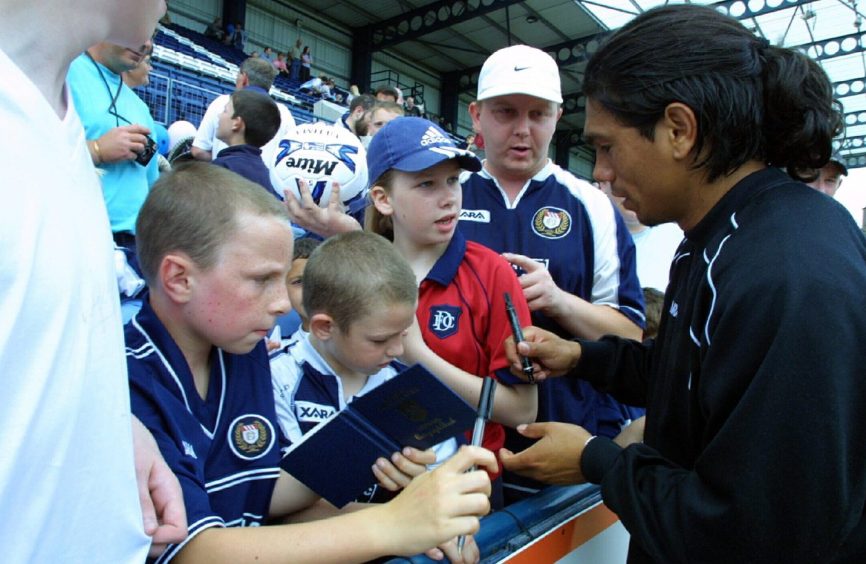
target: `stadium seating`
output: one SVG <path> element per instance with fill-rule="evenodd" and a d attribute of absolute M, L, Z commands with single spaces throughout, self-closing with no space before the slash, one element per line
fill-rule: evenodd
<path fill-rule="evenodd" d="M 243 52 L 208 38 L 202 34 L 178 25 L 160 25 L 154 40 L 153 69 L 150 75 L 150 84 L 136 90 L 140 97 L 148 104 L 155 121 L 167 125 L 179 120 L 186 120 L 198 126 L 210 102 L 221 94 L 231 93 L 234 89 L 239 66 L 247 56 Z M 290 80 L 284 76 L 278 76 L 270 92 L 274 99 L 287 105 L 298 124 L 317 121 L 312 105 L 317 99 L 298 91 L 299 82 Z"/>

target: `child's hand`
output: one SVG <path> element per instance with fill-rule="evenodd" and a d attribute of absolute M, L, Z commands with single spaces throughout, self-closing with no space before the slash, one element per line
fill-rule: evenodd
<path fill-rule="evenodd" d="M 449 541 L 435 548 L 426 551 L 425 555 L 431 559 L 436 560 L 442 560 L 445 556 L 452 564 L 467 563 L 477 563 L 480 559 L 480 551 L 472 535 L 466 535 L 464 547 L 462 553 L 458 553 L 457 542 L 456 538 Z"/>
<path fill-rule="evenodd" d="M 330 198 L 326 207 L 321 207 L 313 200 L 308 181 L 304 179 L 298 179 L 298 184 L 300 199 L 296 198 L 290 190 L 284 190 L 284 202 L 291 220 L 296 224 L 307 230 L 325 237 L 345 232 L 362 229 L 359 223 L 353 218 L 345 213 L 340 198 L 340 184 L 335 181 L 332 185 Z"/>
<path fill-rule="evenodd" d="M 388 536 L 383 540 L 390 554 L 401 555 L 412 555 L 442 544 L 459 535 L 469 535 L 477 532 L 480 525 L 480 518 L 488 513 L 490 508 L 489 498 L 491 486 L 486 470 L 497 471 L 496 457 L 489 451 L 480 447 L 465 446 L 440 466 L 415 478 L 396 498 L 385 504 L 368 508 L 370 518 L 374 516 L 380 529 L 388 532 Z M 478 470 L 469 471 L 474 465 Z"/>
<path fill-rule="evenodd" d="M 390 461 L 384 458 L 379 458 L 371 469 L 382 487 L 390 491 L 397 491 L 407 486 L 413 478 L 426 472 L 428 464 L 433 464 L 436 460 L 436 454 L 431 450 L 422 451 L 409 447 L 405 447 L 402 452 L 393 453 Z"/>

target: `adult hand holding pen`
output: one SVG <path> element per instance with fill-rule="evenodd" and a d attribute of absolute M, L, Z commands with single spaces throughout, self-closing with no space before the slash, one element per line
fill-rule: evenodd
<path fill-rule="evenodd" d="M 563 339 L 552 333 L 536 327 L 528 327 L 523 329 L 523 341 L 516 344 L 513 337 L 508 337 L 505 342 L 505 353 L 511 365 L 511 372 L 516 375 L 525 378 L 522 357 L 529 357 L 533 362 L 534 375 L 536 380 L 541 381 L 549 377 L 561 376 L 573 370 L 580 358 L 581 352 L 581 347 L 579 343 Z"/>

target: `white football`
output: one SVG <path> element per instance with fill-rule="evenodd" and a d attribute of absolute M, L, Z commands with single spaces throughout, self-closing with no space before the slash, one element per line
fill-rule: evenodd
<path fill-rule="evenodd" d="M 326 207 L 330 201 L 332 181 L 340 183 L 340 197 L 348 212 L 355 212 L 364 206 L 368 187 L 368 172 L 365 149 L 358 138 L 349 130 L 321 122 L 303 124 L 289 129 L 279 142 L 274 166 L 271 170 L 272 183 L 279 194 L 288 189 L 299 199 L 298 178 L 307 180 L 314 200 L 320 207 Z"/>

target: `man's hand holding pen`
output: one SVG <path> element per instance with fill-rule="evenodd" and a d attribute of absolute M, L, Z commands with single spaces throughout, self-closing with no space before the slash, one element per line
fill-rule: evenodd
<path fill-rule="evenodd" d="M 505 353 L 511 365 L 512 373 L 529 381 L 524 370 L 524 359 L 530 359 L 534 376 L 537 381 L 542 381 L 546 378 L 560 376 L 573 370 L 579 361 L 581 353 L 581 347 L 579 343 L 563 339 L 552 333 L 536 327 L 531 326 L 523 329 L 522 340 L 517 340 L 512 336 L 505 340 Z"/>
<path fill-rule="evenodd" d="M 515 342 L 520 342 L 524 340 L 522 331 L 516 311 L 509 293 L 505 291 L 504 298 L 506 306 L 506 311 L 512 331 L 512 335 Z M 531 385 L 535 383 L 534 369 L 530 360 L 525 357 L 521 357 L 521 371 Z"/>

